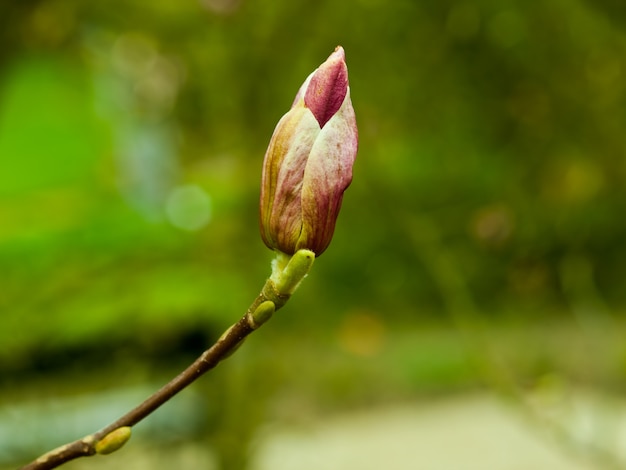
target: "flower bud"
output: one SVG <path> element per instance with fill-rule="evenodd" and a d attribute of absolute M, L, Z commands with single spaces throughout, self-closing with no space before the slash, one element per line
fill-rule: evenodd
<path fill-rule="evenodd" d="M 290 255 L 301 249 L 309 249 L 319 256 L 327 247 L 331 241 L 344 192 L 352 180 L 352 167 L 357 153 L 358 135 L 354 111 L 351 103 L 345 54 L 342 47 L 338 46 L 325 62 L 308 77 L 300 89 L 290 110 L 280 119 L 272 136 L 264 159 L 260 203 L 260 224 L 262 238 L 268 247 Z"/>

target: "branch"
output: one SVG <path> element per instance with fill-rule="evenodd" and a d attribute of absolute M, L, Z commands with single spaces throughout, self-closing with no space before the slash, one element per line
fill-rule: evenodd
<path fill-rule="evenodd" d="M 274 312 L 284 305 L 309 271 L 315 258 L 314 254 L 307 250 L 300 250 L 290 258 L 280 255 L 274 260 L 272 276 L 266 282 L 261 292 L 240 320 L 229 328 L 215 343 L 182 372 L 168 383 L 136 407 L 112 423 L 94 433 L 50 451 L 24 466 L 19 470 L 43 470 L 52 469 L 77 458 L 99 454 L 104 455 L 114 452 L 124 445 L 130 437 L 132 426 L 143 420 L 171 398 L 196 380 L 234 352 L 242 343 L 247 336 L 272 317 Z"/>

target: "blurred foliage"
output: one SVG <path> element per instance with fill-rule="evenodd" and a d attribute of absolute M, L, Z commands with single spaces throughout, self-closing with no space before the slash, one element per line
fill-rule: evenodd
<path fill-rule="evenodd" d="M 244 0 L 203 0 L 192 2 L 29 0 L 0 4 L 0 385 L 5 396 L 45 397 L 41 383 L 61 393 L 139 383 L 154 375 L 165 377 L 208 344 L 247 307 L 268 274 L 270 257 L 257 234 L 257 201 L 262 157 L 275 123 L 287 109 L 302 80 L 340 43 L 346 49 L 353 101 L 360 129 L 360 148 L 353 185 L 346 194 L 333 244 L 287 309 L 253 340 L 258 360 L 242 354 L 242 387 L 260 389 L 258 403 L 277 403 L 294 414 L 306 396 L 329 407 L 407 397 L 414 393 L 458 389 L 503 376 L 491 359 L 499 355 L 517 383 L 527 386 L 555 371 L 580 384 L 623 390 L 626 348 L 618 339 L 625 327 L 618 314 L 626 307 L 626 175 L 625 142 L 626 7 L 615 1 L 558 0 L 551 2 L 374 0 L 279 2 Z M 223 412 L 208 413 L 217 430 L 239 425 L 248 429 L 216 434 L 220 443 L 242 433 L 249 437 L 263 416 L 247 419 L 245 389 L 232 385 Z M 228 387 L 228 371 L 208 381 L 213 388 Z M 286 414 L 267 405 L 269 415 Z"/>

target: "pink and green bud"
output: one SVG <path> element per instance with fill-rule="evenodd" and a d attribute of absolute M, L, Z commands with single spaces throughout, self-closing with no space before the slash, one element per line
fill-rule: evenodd
<path fill-rule="evenodd" d="M 347 69 L 344 50 L 339 45 L 325 62 L 308 77 L 300 89 L 290 110 L 279 121 L 270 141 L 264 160 L 260 204 L 260 223 L 262 238 L 268 247 L 290 255 L 301 249 L 312 250 L 317 257 L 327 248 L 333 235 L 344 192 L 352 181 L 352 168 L 357 153 L 358 135 L 354 111 L 351 103 Z"/>

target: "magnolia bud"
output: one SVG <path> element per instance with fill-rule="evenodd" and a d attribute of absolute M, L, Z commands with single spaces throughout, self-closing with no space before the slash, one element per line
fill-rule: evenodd
<path fill-rule="evenodd" d="M 352 180 L 352 167 L 357 153 L 358 135 L 354 111 L 351 103 L 345 54 L 342 47 L 338 46 L 325 62 L 308 77 L 300 89 L 290 110 L 280 119 L 272 136 L 264 159 L 260 203 L 260 224 L 262 238 L 268 247 L 290 255 L 301 249 L 309 249 L 319 256 L 327 247 L 331 241 L 344 192 Z"/>

